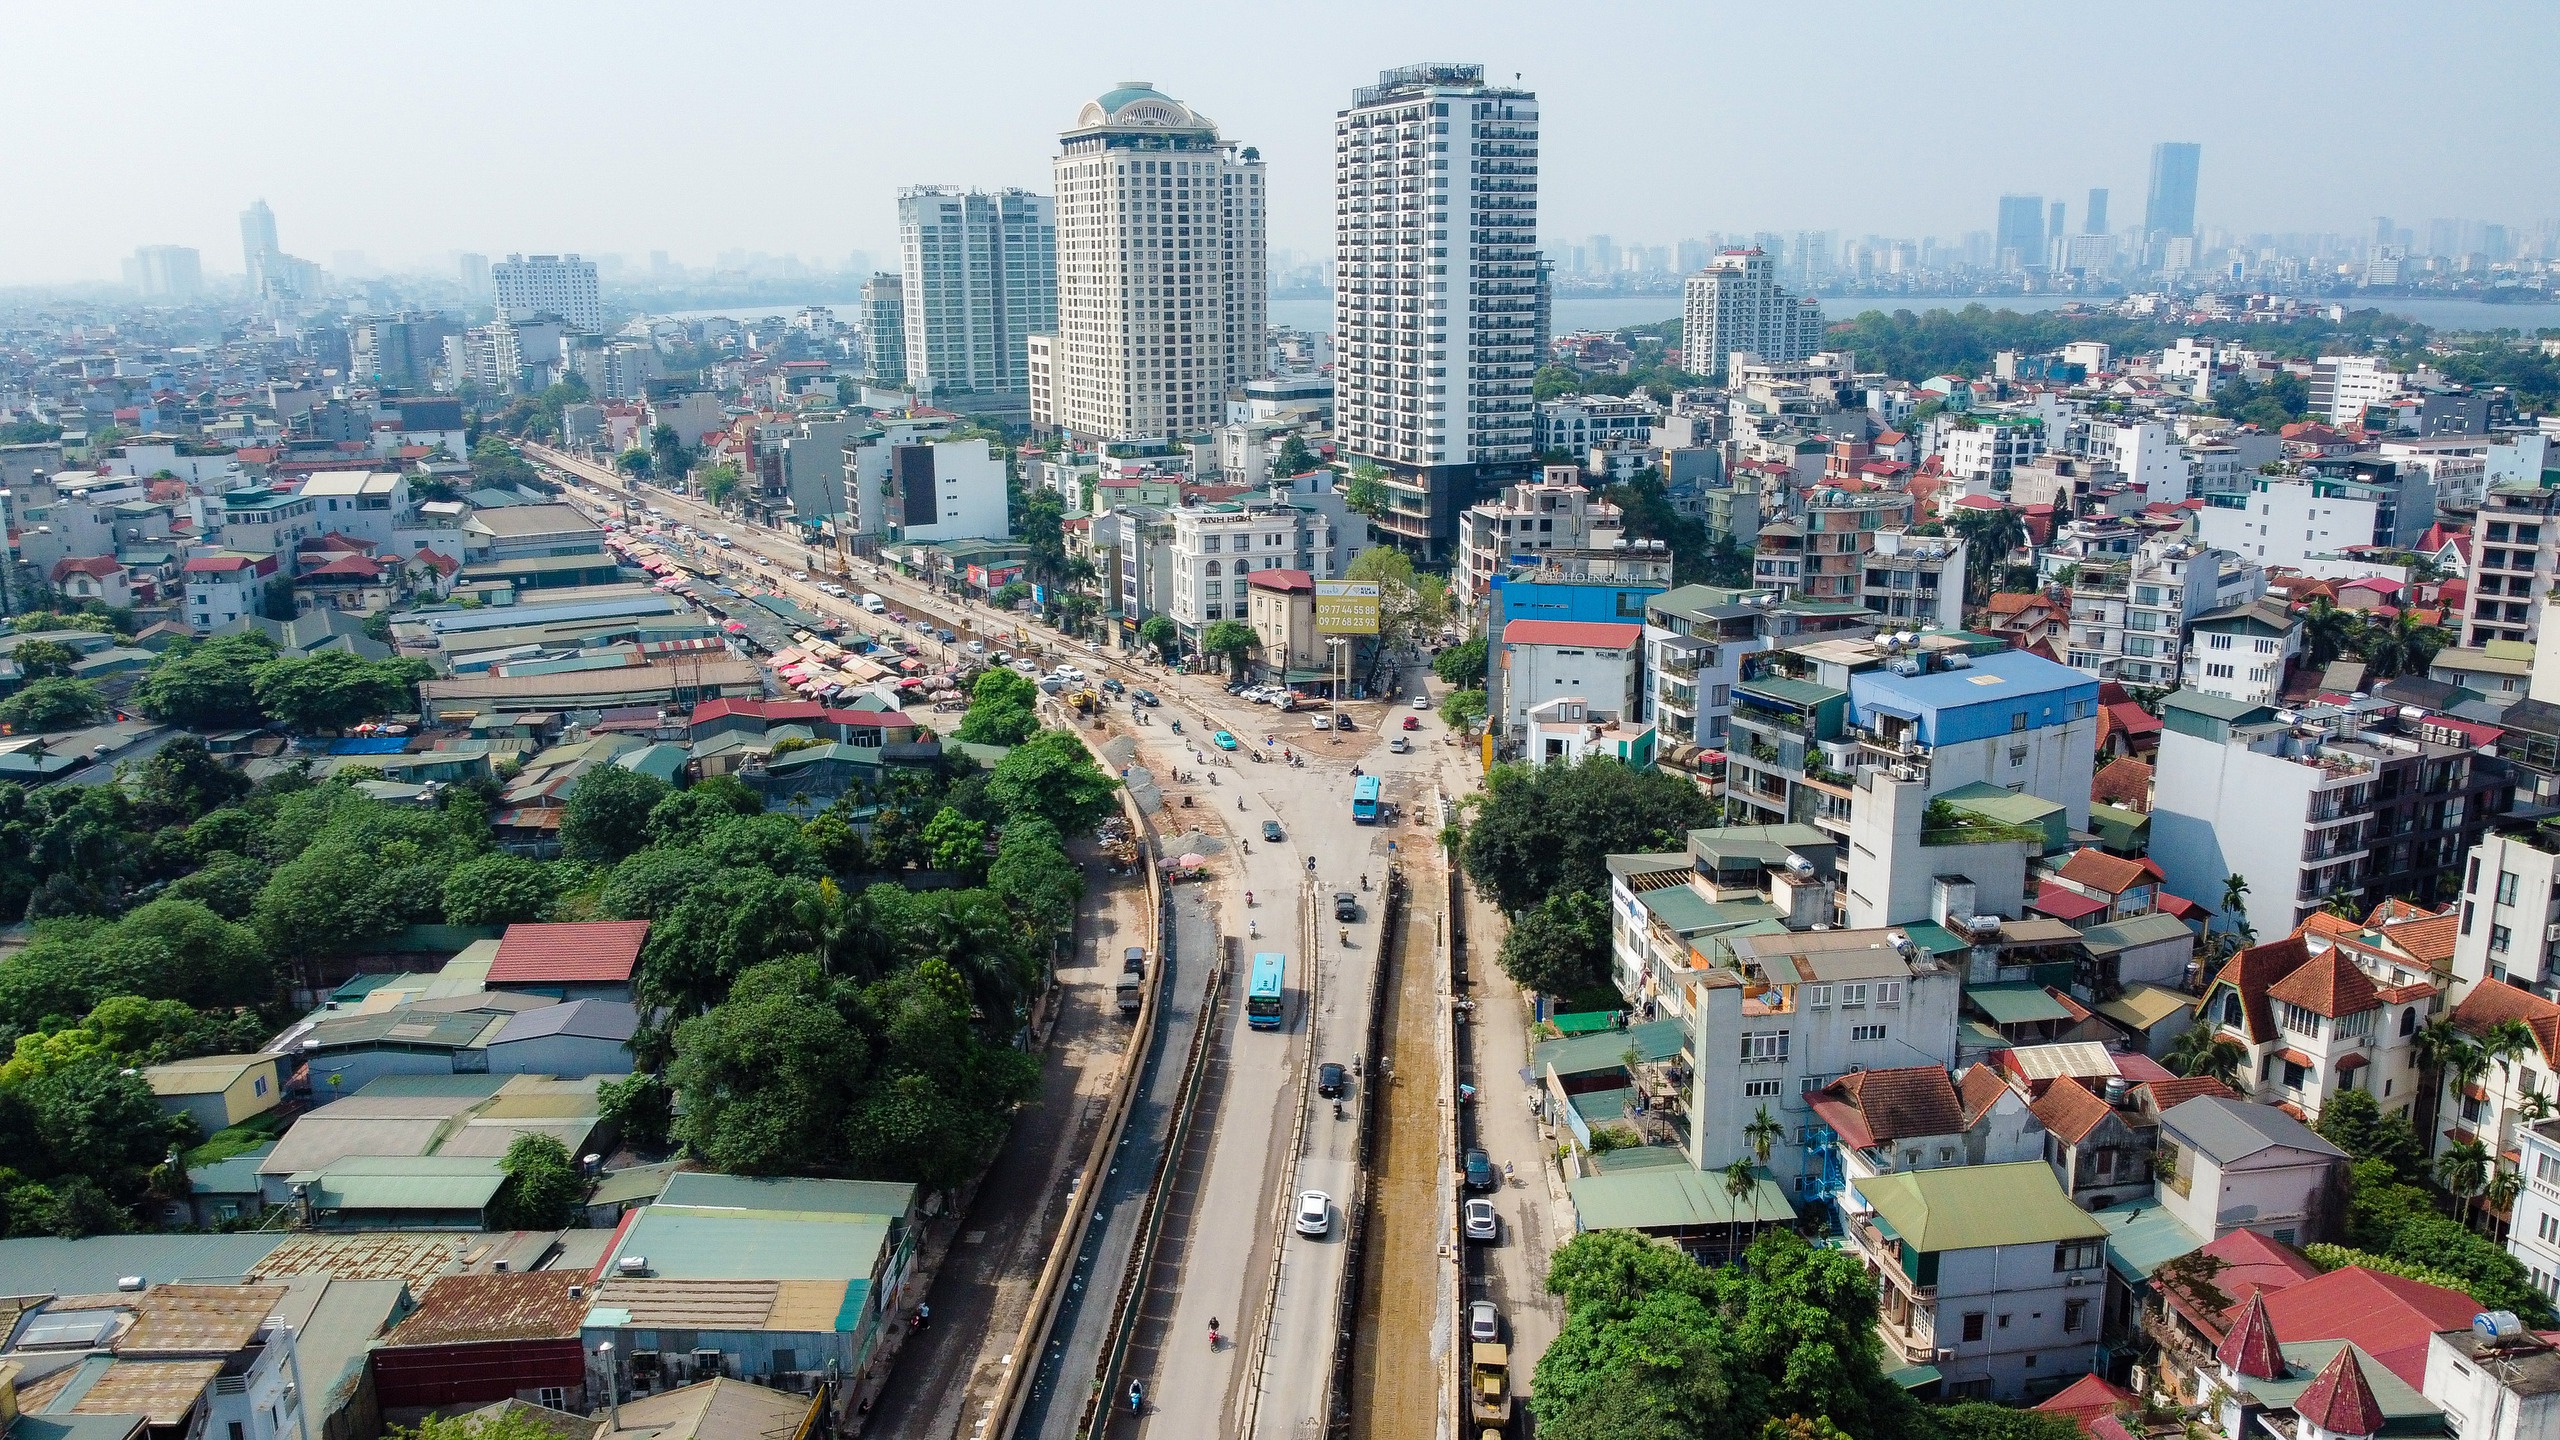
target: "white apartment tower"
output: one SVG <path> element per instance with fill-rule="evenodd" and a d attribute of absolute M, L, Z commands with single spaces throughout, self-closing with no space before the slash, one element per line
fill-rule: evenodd
<path fill-rule="evenodd" d="M 513 254 L 491 267 L 498 317 L 511 321 L 524 321 L 548 314 L 581 331 L 594 333 L 602 327 L 596 265 L 574 254 L 529 256 Z"/>
<path fill-rule="evenodd" d="M 1775 262 L 1759 249 L 1728 249 L 1715 256 L 1704 270 L 1686 280 L 1682 350 L 1683 368 L 1714 381 L 1725 380 L 1733 352 L 1749 352 L 1771 362 L 1807 359 L 1822 349 L 1827 328 L 1819 300 L 1793 295 L 1775 283 Z"/>
<path fill-rule="evenodd" d="M 991 193 L 943 187 L 913 187 L 899 192 L 905 382 L 936 399 L 961 394 L 1024 397 L 1028 392 L 1026 361 L 1029 337 L 1055 328 L 1057 312 L 1057 237 L 1053 199 L 1015 187 Z"/>
<path fill-rule="evenodd" d="M 1088 441 L 1169 443 L 1209 432 L 1223 421 L 1223 395 L 1263 372 L 1268 310 L 1264 166 L 1257 150 L 1221 140 L 1212 121 L 1143 82 L 1126 82 L 1084 106 L 1053 163 L 1057 216 L 1056 337 L 1047 348 L 1048 396 L 1032 422 Z"/>
<path fill-rule="evenodd" d="M 1533 378 L 1540 360 L 1542 270 L 1536 235 L 1539 117 L 1534 93 L 1487 85 L 1479 65 L 1421 64 L 1385 72 L 1337 115 L 1336 437 L 1347 457 L 1385 470 L 1391 503 L 1375 526 L 1401 544 L 1439 555 L 1455 542 L 1460 515 L 1484 488 L 1530 477 L 1533 457 Z"/>

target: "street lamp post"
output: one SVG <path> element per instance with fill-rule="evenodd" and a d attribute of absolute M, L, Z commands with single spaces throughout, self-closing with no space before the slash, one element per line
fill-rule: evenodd
<path fill-rule="evenodd" d="M 598 1343 L 597 1351 L 606 1374 L 608 1393 L 610 1422 L 613 1430 L 617 1432 L 621 1429 L 618 1402 L 618 1378 L 614 1366 L 614 1344 L 609 1340 Z"/>

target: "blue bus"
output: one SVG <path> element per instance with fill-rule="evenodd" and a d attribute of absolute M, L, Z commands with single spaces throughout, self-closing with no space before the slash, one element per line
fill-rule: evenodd
<path fill-rule="evenodd" d="M 1381 786 L 1379 778 L 1374 776 L 1364 776 L 1356 781 L 1352 801 L 1352 815 L 1356 824 L 1377 824 L 1381 817 Z"/>
<path fill-rule="evenodd" d="M 1251 1029 L 1279 1029 L 1283 1022 L 1283 994 L 1286 961 L 1283 954 L 1271 952 L 1259 952 L 1254 955 L 1246 1008 L 1248 1024 Z"/>

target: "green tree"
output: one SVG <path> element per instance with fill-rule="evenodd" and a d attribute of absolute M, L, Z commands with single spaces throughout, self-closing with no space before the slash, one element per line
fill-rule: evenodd
<path fill-rule="evenodd" d="M 1441 701 L 1441 710 L 1444 721 L 1452 729 L 1462 734 L 1472 733 L 1480 728 L 1487 719 L 1488 709 L 1486 692 L 1480 687 L 1450 691 Z"/>
<path fill-rule="evenodd" d="M 1220 620 L 1209 625 L 1203 633 L 1200 644 L 1202 653 L 1224 657 L 1228 663 L 1231 680 L 1243 680 L 1251 655 L 1261 647 L 1261 638 L 1248 623 L 1235 620 Z"/>
<path fill-rule="evenodd" d="M 207 856 L 201 868 L 172 882 L 162 893 L 165 898 L 197 901 L 225 920 L 242 921 L 251 915 L 257 898 L 272 874 L 271 866 L 257 857 L 217 851 Z"/>
<path fill-rule="evenodd" d="M 388 1433 L 388 1440 L 559 1440 L 559 1433 L 540 1418 L 523 1409 L 510 1409 L 490 1418 L 475 1418 L 468 1415 L 428 1416 L 409 1428 L 393 1427 Z"/>
<path fill-rule="evenodd" d="M 669 1137 L 673 1119 L 672 1103 L 673 1093 L 664 1076 L 655 1073 L 641 1072 L 603 1083 L 598 1089 L 599 1111 L 602 1118 L 616 1127 L 626 1143 L 652 1151 L 664 1145 Z"/>
<path fill-rule="evenodd" d="M 1922 1433 L 1936 1440 L 2078 1440 L 2084 1432 L 2069 1417 L 1981 1401 L 1967 1401 L 1928 1408 L 1924 1413 L 1928 1424 Z"/>
<path fill-rule="evenodd" d="M 2454 643 L 2454 635 L 2444 627 L 2422 623 L 2414 611 L 2403 609 L 2389 620 L 2365 623 L 2359 634 L 2359 654 L 2367 663 L 2369 680 L 2426 673 L 2437 653 Z"/>
<path fill-rule="evenodd" d="M 937 812 L 928 824 L 923 837 L 929 867 L 936 870 L 960 873 L 974 878 L 982 873 L 987 863 L 985 852 L 986 825 L 947 806 Z"/>
<path fill-rule="evenodd" d="M 2423 1173 L 2424 1151 L 2406 1115 L 2383 1116 L 2370 1091 L 2355 1089 L 2334 1093 L 2323 1105 L 2315 1130 L 2357 1160 L 2380 1159 L 2390 1166 L 2395 1175 L 2406 1179 Z"/>
<path fill-rule="evenodd" d="M 692 454 L 672 425 L 661 423 L 654 426 L 650 434 L 650 451 L 653 458 L 652 468 L 656 477 L 670 484 L 681 481 L 691 469 Z"/>
<path fill-rule="evenodd" d="M 728 870 L 686 893 L 651 930 L 641 956 L 636 988 L 649 1003 L 664 1007 L 681 1020 L 722 1004 L 737 976 L 764 962 L 805 950 L 813 940 L 800 921 L 806 897 L 817 888 L 814 882 L 755 870 Z"/>
<path fill-rule="evenodd" d="M 555 885 L 552 870 L 538 861 L 493 851 L 459 863 L 446 875 L 442 893 L 444 921 L 455 926 L 502 926 L 518 922 L 541 920 L 554 899 Z"/>
<path fill-rule="evenodd" d="M 48 640 L 30 640 L 20 644 L 11 654 L 22 680 L 70 678 L 74 666 L 81 657 L 80 652 L 64 642 Z"/>
<path fill-rule="evenodd" d="M 709 467 L 695 477 L 696 489 L 715 507 L 725 507 L 743 483 L 743 477 L 737 466 L 724 462 Z"/>
<path fill-rule="evenodd" d="M 424 662 L 405 659 L 369 662 L 345 651 L 324 651 L 305 657 L 282 656 L 259 664 L 251 674 L 251 688 L 262 711 L 297 731 L 340 731 L 370 716 L 414 709 L 416 682 L 427 673 Z"/>
<path fill-rule="evenodd" d="M 561 1141 L 547 1134 L 529 1133 L 516 1136 L 500 1162 L 506 1180 L 492 1206 L 493 1219 L 502 1228 L 528 1230 L 563 1230 L 574 1222 L 587 1188 Z"/>
<path fill-rule="evenodd" d="M 1443 681 L 1452 687 L 1481 689 L 1486 677 L 1489 654 L 1488 642 L 1480 635 L 1443 649 L 1432 661 L 1433 672 Z"/>
<path fill-rule="evenodd" d="M 65 678 L 46 678 L 32 681 L 0 704 L 0 724 L 17 733 L 41 733 L 76 729 L 93 723 L 105 715 L 105 702 L 98 688 L 90 682 Z"/>
<path fill-rule="evenodd" d="M 168 1145 L 192 1129 L 192 1122 L 164 1115 L 141 1075 L 109 1058 L 99 1057 L 54 1069 L 31 1079 L 14 1091 L 41 1149 L 43 1174 L 82 1176 L 99 1182 L 112 1193 L 138 1194 L 141 1175 L 163 1159 Z"/>
<path fill-rule="evenodd" d="M 581 774 L 569 792 L 561 819 L 561 838 L 564 852 L 572 858 L 616 860 L 635 852 L 648 842 L 647 823 L 655 807 L 673 793 L 671 786 L 656 777 L 611 765 L 596 765 Z"/>
<path fill-rule="evenodd" d="M 655 462 L 651 452 L 643 448 L 635 447 L 621 452 L 616 458 L 615 465 L 618 470 L 637 479 L 647 479 Z"/>
<path fill-rule="evenodd" d="M 2494 1161 L 2486 1146 L 2476 1139 L 2454 1143 L 2437 1156 L 2433 1168 L 2438 1183 L 2461 1201 L 2466 1225 L 2470 1217 L 2473 1202 L 2486 1188 Z"/>
<path fill-rule="evenodd" d="M 761 813 L 763 800 L 733 775 L 712 776 L 666 796 L 649 812 L 646 833 L 655 844 L 696 845 L 714 828 L 731 819 Z"/>
<path fill-rule="evenodd" d="M 682 1023 L 677 1032 L 676 1057 L 668 1076 L 682 1102 L 675 1135 L 724 1172 L 756 1175 L 842 1172 L 846 1150 L 846 1097 L 861 1096 L 870 1063 L 870 1045 L 840 1011 L 815 963 L 796 958 L 759 964 L 741 974 L 725 1002 Z"/>
<path fill-rule="evenodd" d="M 1142 642 L 1156 649 L 1161 657 L 1169 662 L 1178 657 L 1179 631 L 1169 617 L 1159 614 L 1147 618 L 1139 627 L 1139 637 Z"/>
<path fill-rule="evenodd" d="M 2219 1035 L 2214 1025 L 2201 1018 L 2178 1036 L 2164 1057 L 2164 1064 L 2184 1076 L 2216 1078 L 2228 1085 L 2236 1082 L 2247 1061 L 2247 1052 L 2243 1047 Z"/>
<path fill-rule="evenodd" d="M 1018 745 L 1041 727 L 1035 713 L 1039 692 L 1033 681 L 1007 666 L 987 670 L 972 685 L 970 704 L 955 735 L 963 743 L 1008 746 Z"/>
<path fill-rule="evenodd" d="M 1489 796 L 1465 837 L 1463 859 L 1468 871 L 1508 913 L 1518 914 L 1552 894 L 1570 891 L 1602 892 L 1608 884 L 1606 855 L 1678 847 L 1688 830 L 1712 824 L 1712 810 L 1693 785 L 1675 776 L 1603 758 L 1534 767 L 1502 766 L 1488 777 Z"/>
<path fill-rule="evenodd" d="M 987 798 L 1010 820 L 1033 815 L 1051 822 L 1063 834 L 1085 834 L 1113 810 L 1117 779 L 1099 768 L 1079 738 L 1067 730 L 1044 730 L 1013 749 L 994 770 L 986 787 Z"/>
<path fill-rule="evenodd" d="M 251 780 L 213 757 L 201 739 L 190 733 L 173 737 L 143 763 L 130 767 L 126 778 L 134 796 L 137 821 L 152 828 L 188 824 L 217 809 L 237 802 L 251 790 Z"/>
<path fill-rule="evenodd" d="M 1350 470 L 1344 498 L 1347 509 L 1374 520 L 1383 517 L 1390 505 L 1390 493 L 1385 482 L 1388 472 L 1373 463 L 1363 462 Z"/>
<path fill-rule="evenodd" d="M 2028 538 L 2023 518 L 2014 508 L 2005 506 L 1992 510 L 1963 509 L 1947 523 L 1966 544 L 1967 604 L 1986 604 L 2011 556 Z"/>
<path fill-rule="evenodd" d="M 1273 461 L 1273 474 L 1282 477 L 1293 477 L 1305 474 L 1317 468 L 1318 461 L 1302 435 L 1292 434 L 1284 438 Z"/>
<path fill-rule="evenodd" d="M 1035 935 L 1053 935 L 1070 927 L 1087 887 L 1084 872 L 1067 854 L 1058 827 L 1038 816 L 1023 816 L 1005 824 L 995 860 L 987 872 L 987 887 L 1018 915 Z"/>
<path fill-rule="evenodd" d="M 1524 988 L 1552 996 L 1575 998 L 1606 990 L 1610 986 L 1611 926 L 1608 903 L 1598 892 L 1569 890 L 1550 893 L 1514 921 L 1500 946 L 1499 962 L 1507 975 Z"/>
<path fill-rule="evenodd" d="M 251 680 L 257 667 L 276 657 L 275 645 L 261 632 L 249 631 L 170 650 L 139 680 L 132 694 L 135 704 L 157 721 L 203 730 L 255 725 L 264 720 Z"/>

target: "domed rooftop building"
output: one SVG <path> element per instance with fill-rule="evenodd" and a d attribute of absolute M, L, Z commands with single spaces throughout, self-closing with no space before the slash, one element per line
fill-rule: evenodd
<path fill-rule="evenodd" d="M 1058 319 L 1055 334 L 1031 337 L 1029 363 L 1034 427 L 1087 441 L 1170 446 L 1209 434 L 1222 421 L 1224 394 L 1263 373 L 1268 314 L 1264 170 L 1258 151 L 1221 139 L 1213 121 L 1145 81 L 1125 81 L 1082 105 L 1053 165 L 1057 225 Z"/>

